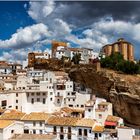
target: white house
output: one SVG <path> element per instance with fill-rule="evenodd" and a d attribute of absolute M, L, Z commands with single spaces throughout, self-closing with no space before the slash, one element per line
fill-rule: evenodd
<path fill-rule="evenodd" d="M 10 138 L 15 134 L 23 134 L 23 130 L 24 126 L 23 122 L 8 120 L 0 120 L 0 140 L 9 140 L 9 138 Z"/>

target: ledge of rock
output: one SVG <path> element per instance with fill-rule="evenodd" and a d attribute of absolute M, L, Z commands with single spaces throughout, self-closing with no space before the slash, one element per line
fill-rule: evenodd
<path fill-rule="evenodd" d="M 73 66 L 68 70 L 67 70 L 71 79 L 76 82 L 83 84 L 87 87 L 92 89 L 94 93 L 95 94 L 99 97 L 102 97 L 106 99 L 112 103 L 113 105 L 114 110 L 116 114 L 124 119 L 125 123 L 129 126 L 136 127 L 140 127 L 140 76 L 138 75 L 130 75 L 120 74 L 116 72 L 110 70 L 104 69 L 95 69 L 94 65 L 76 65 L 78 66 Z"/>

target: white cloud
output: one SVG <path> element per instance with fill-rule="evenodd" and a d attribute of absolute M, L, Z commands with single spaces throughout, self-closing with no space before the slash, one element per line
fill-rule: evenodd
<path fill-rule="evenodd" d="M 47 1 L 35 2 L 30 2 L 30 8 L 28 12 L 28 13 L 32 18 L 38 22 L 42 22 L 46 17 L 52 13 L 55 7 L 55 4 L 53 0 L 45 0 Z"/>
<path fill-rule="evenodd" d="M 37 42 L 38 41 L 44 39 L 42 38 L 46 38 L 50 36 L 51 34 L 48 30 L 47 26 L 41 23 L 39 24 L 38 24 L 30 26 L 23 28 L 18 29 L 17 32 L 12 35 L 10 39 L 4 40 L 0 40 L 0 47 L 3 48 L 22 48 L 30 46 L 28 45 L 32 45 L 32 44 Z"/>

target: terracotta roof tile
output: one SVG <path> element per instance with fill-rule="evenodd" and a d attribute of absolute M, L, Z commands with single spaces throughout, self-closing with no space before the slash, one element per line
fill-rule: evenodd
<path fill-rule="evenodd" d="M 14 121 L 8 120 L 0 120 L 0 129 L 1 129 L 5 128 L 13 123 L 14 123 Z"/>
<path fill-rule="evenodd" d="M 49 118 L 50 116 L 50 114 L 42 112 L 37 113 L 33 112 L 29 114 L 26 114 L 21 120 L 29 121 L 32 120 L 36 121 L 37 120 L 45 120 Z"/>
<path fill-rule="evenodd" d="M 4 119 L 5 120 L 19 120 L 26 114 L 24 113 L 23 113 L 19 112 L 21 113 L 17 112 L 11 112 L 9 113 L 4 113 L 0 116 L 0 120 Z"/>
<path fill-rule="evenodd" d="M 120 118 L 115 116 L 109 115 L 108 114 L 106 121 L 114 122 L 118 122 Z"/>

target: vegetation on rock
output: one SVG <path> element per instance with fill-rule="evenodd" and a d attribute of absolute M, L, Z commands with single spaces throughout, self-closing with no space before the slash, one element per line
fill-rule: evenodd
<path fill-rule="evenodd" d="M 140 66 L 139 64 L 135 64 L 135 63 L 131 61 L 127 61 L 123 59 L 123 56 L 119 53 L 113 53 L 113 54 L 107 57 L 103 58 L 101 58 L 101 67 L 105 68 L 109 68 L 115 70 L 120 71 L 127 74 L 139 74 L 140 72 Z"/>

